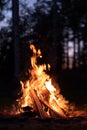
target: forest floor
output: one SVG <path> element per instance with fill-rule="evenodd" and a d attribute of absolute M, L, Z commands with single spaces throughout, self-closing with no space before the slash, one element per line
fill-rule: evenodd
<path fill-rule="evenodd" d="M 76 118 L 66 119 L 44 119 L 44 120 L 37 118 L 31 118 L 21 117 L 23 118 L 19 117 L 20 118 L 16 117 L 11 117 L 13 116 L 9 117 L 5 116 L 1 117 L 0 115 L 0 130 L 87 130 L 87 118 L 80 117 Z"/>

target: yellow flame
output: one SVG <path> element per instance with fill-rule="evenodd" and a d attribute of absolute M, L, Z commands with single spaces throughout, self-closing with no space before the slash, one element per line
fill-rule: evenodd
<path fill-rule="evenodd" d="M 33 88 L 36 92 L 38 96 L 41 100 L 44 99 L 44 102 L 48 102 L 47 103 L 51 108 L 52 109 L 59 113 L 60 115 L 65 116 L 61 108 L 65 109 L 67 105 L 65 104 L 67 104 L 64 98 L 59 94 L 59 90 L 57 90 L 58 88 L 56 89 L 52 84 L 52 82 L 50 77 L 47 73 L 46 75 L 45 69 L 46 71 L 46 66 L 45 64 L 39 65 L 37 65 L 37 57 L 42 57 L 41 54 L 40 48 L 36 50 L 35 46 L 31 44 L 30 47 L 30 48 L 33 52 L 33 54 L 31 58 L 31 63 L 32 69 L 29 71 L 31 76 L 29 80 L 24 83 L 21 81 L 20 80 L 22 90 L 22 94 L 23 93 L 21 98 L 19 99 L 19 103 L 21 107 L 30 106 L 31 106 L 33 109 L 34 105 L 32 98 L 30 94 L 30 89 Z M 48 63 L 48 68 L 50 71 L 50 66 Z"/>
<path fill-rule="evenodd" d="M 31 64 L 32 68 L 29 70 L 29 74 L 30 76 L 29 80 L 28 80 L 24 82 L 20 81 L 21 86 L 22 96 L 18 101 L 18 103 L 20 107 L 20 112 L 21 110 L 21 108 L 24 107 L 28 106 L 32 107 L 33 110 L 35 110 L 35 104 L 31 95 L 30 90 L 33 89 L 36 93 L 40 101 L 44 102 L 45 106 L 46 105 L 52 110 L 56 112 L 60 115 L 64 117 L 65 117 L 67 113 L 69 117 L 70 116 L 72 115 L 69 110 L 70 110 L 70 105 L 67 104 L 70 103 L 66 100 L 65 99 L 60 93 L 60 88 L 56 87 L 52 84 L 52 81 L 50 77 L 46 72 L 46 69 L 47 67 L 49 71 L 51 67 L 48 63 L 48 65 L 44 64 L 40 65 L 37 65 L 37 59 L 38 57 L 42 57 L 40 49 L 36 49 L 34 45 L 32 45 L 31 43 L 30 48 L 33 52 L 33 54 L 31 58 Z M 50 115 L 49 109 L 47 112 L 48 115 Z M 71 107 L 72 109 L 72 106 Z"/>
<path fill-rule="evenodd" d="M 51 93 L 55 91 L 56 91 L 56 87 L 55 89 L 51 82 L 51 78 L 49 81 L 50 82 L 45 82 L 46 86 L 46 87 Z"/>

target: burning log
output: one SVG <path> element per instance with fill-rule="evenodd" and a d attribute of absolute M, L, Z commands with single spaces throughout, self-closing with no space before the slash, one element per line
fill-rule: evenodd
<path fill-rule="evenodd" d="M 64 111 L 57 105 L 59 104 L 56 104 L 55 99 L 54 101 L 54 105 L 55 103 L 57 106 L 58 111 L 55 111 L 49 103 L 47 99 L 46 101 L 43 97 L 44 96 L 38 97 L 36 93 L 33 89 L 30 89 L 31 96 L 32 96 L 34 101 L 36 105 L 36 107 L 39 113 L 41 118 L 44 119 L 45 118 L 49 118 L 51 116 L 53 118 L 64 118 L 65 116 Z M 48 115 L 43 109 L 42 104 L 43 104 L 44 104 L 47 109 L 49 109 L 49 117 Z M 42 103 L 41 105 L 41 101 Z"/>
<path fill-rule="evenodd" d="M 63 118 L 65 117 L 65 115 L 62 109 L 57 105 L 58 109 L 59 112 L 55 111 L 49 104 L 49 103 L 42 98 L 40 98 L 40 101 L 50 109 L 50 114 L 52 118 L 60 118 L 58 117 Z M 60 113 L 61 113 L 61 114 L 60 115 Z"/>
<path fill-rule="evenodd" d="M 36 93 L 33 89 L 30 89 L 30 94 L 31 92 L 32 98 L 33 98 L 36 105 L 38 111 L 40 115 L 40 116 L 42 119 L 49 118 L 49 117 L 45 111 L 43 109 L 40 101 Z"/>
<path fill-rule="evenodd" d="M 33 111 L 31 107 L 27 106 L 20 109 L 23 109 L 23 113 L 21 115 L 25 116 L 29 118 L 30 117 L 34 117 L 38 114 L 34 111 Z"/>

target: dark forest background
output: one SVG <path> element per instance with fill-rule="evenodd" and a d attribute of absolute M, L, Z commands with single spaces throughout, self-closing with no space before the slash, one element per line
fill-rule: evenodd
<path fill-rule="evenodd" d="M 7 20 L 7 25 L 0 26 L 0 104 L 3 98 L 6 105 L 10 104 L 9 103 L 8 99 L 13 101 L 13 99 L 17 98 L 18 87 L 20 78 L 23 77 L 27 78 L 27 75 L 25 73 L 30 65 L 30 59 L 31 53 L 29 49 L 29 43 L 33 43 L 36 47 L 41 49 L 43 57 L 43 60 L 39 63 L 49 63 L 51 66 L 51 70 L 50 74 L 57 80 L 59 84 L 61 89 L 61 93 L 68 99 L 73 102 L 80 104 L 87 104 L 87 1 L 85 0 L 37 0 L 31 8 L 29 4 L 24 1 L 20 0 L 0 0 L 0 23 L 6 18 L 6 13 L 11 12 L 11 18 Z"/>

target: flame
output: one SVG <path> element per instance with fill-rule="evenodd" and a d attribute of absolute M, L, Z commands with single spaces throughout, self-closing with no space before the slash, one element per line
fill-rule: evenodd
<path fill-rule="evenodd" d="M 64 111 L 68 111 L 68 101 L 66 101 L 60 93 L 60 89 L 55 87 L 55 86 L 52 85 L 52 81 L 50 76 L 47 74 L 46 73 L 46 66 L 45 64 L 39 65 L 37 65 L 37 57 L 42 58 L 41 52 L 40 49 L 36 49 L 34 45 L 32 43 L 30 46 L 31 51 L 32 49 L 33 54 L 31 58 L 31 64 L 32 68 L 29 71 L 30 75 L 31 75 L 29 79 L 25 82 L 20 81 L 21 86 L 22 96 L 18 101 L 18 103 L 20 107 L 20 109 L 23 107 L 29 106 L 33 108 L 34 110 L 35 108 L 35 107 L 33 99 L 31 95 L 30 90 L 33 89 L 36 93 L 40 101 L 44 102 L 47 105 L 53 110 L 59 114 L 60 115 L 64 117 L 65 117 Z M 50 67 L 51 68 L 49 64 L 47 66 L 49 67 L 47 67 L 50 71 Z M 48 111 L 47 113 L 49 113 Z"/>
<path fill-rule="evenodd" d="M 18 102 L 18 104 L 20 112 L 22 112 L 24 111 L 20 108 L 28 106 L 32 108 L 33 112 L 36 109 L 34 100 L 31 93 L 31 89 L 32 91 L 33 89 L 36 94 L 40 102 L 42 102 L 44 107 L 43 108 L 43 112 L 44 110 L 45 105 L 48 106 L 49 109 L 48 109 L 45 113 L 49 116 L 51 116 L 50 112 L 49 111 L 49 110 L 50 109 L 59 114 L 60 116 L 65 117 L 68 115 L 68 117 L 72 116 L 73 115 L 71 111 L 71 110 L 73 111 L 74 110 L 74 106 L 70 106 L 68 101 L 63 97 L 64 96 L 60 94 L 60 89 L 59 87 L 55 87 L 52 83 L 52 79 L 51 78 L 46 72 L 46 69 L 47 67 L 49 71 L 51 67 L 50 67 L 49 63 L 46 68 L 46 64 L 38 65 L 37 64 L 37 58 L 42 58 L 41 52 L 40 49 L 36 49 L 34 45 L 32 44 L 30 44 L 30 49 L 32 50 L 33 54 L 31 58 L 31 66 L 32 66 L 30 70 L 29 68 L 29 73 L 30 77 L 29 80 L 25 81 L 26 82 L 20 81 L 21 86 L 22 96 L 21 98 L 17 100 Z"/>

